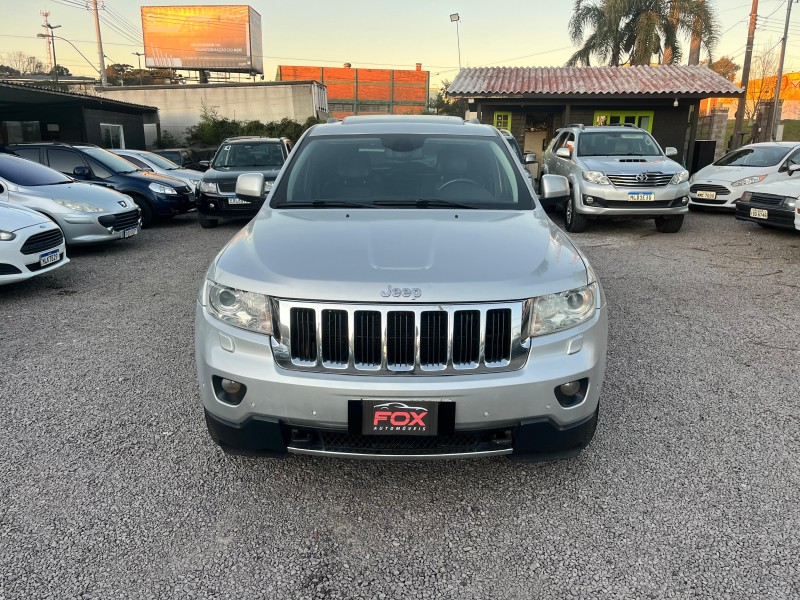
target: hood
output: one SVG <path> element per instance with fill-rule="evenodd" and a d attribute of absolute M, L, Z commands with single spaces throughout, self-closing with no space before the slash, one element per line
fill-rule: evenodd
<path fill-rule="evenodd" d="M 745 190 L 755 193 L 760 193 L 797 198 L 800 197 L 800 176 L 794 176 L 794 178 L 768 183 L 763 183 L 747 186 Z"/>
<path fill-rule="evenodd" d="M 135 204 L 130 197 L 103 186 L 94 185 L 90 183 L 74 182 L 75 183 L 39 186 L 18 186 L 18 190 L 15 194 L 27 198 L 38 198 L 50 200 L 67 200 L 77 202 L 87 203 L 110 212 L 118 212 L 126 208 L 134 208 Z M 126 206 L 121 205 L 120 202 L 124 202 Z"/>
<path fill-rule="evenodd" d="M 145 180 L 149 183 L 155 182 L 167 186 L 178 188 L 178 189 L 185 188 L 187 184 L 183 181 L 177 178 L 165 175 L 147 171 L 138 171 L 131 173 L 121 173 L 118 175 L 123 175 L 127 177 L 132 177 Z"/>
<path fill-rule="evenodd" d="M 0 202 L 0 228 L 4 231 L 13 232 L 22 229 L 42 224 L 52 224 L 51 220 L 45 216 L 33 210 L 21 206 L 6 202 Z"/>
<path fill-rule="evenodd" d="M 587 170 L 618 174 L 637 174 L 643 172 L 680 173 L 684 168 L 674 161 L 664 156 L 603 156 L 581 157 L 576 157 L 586 166 Z"/>
<path fill-rule="evenodd" d="M 227 167 L 219 168 L 213 167 L 202 173 L 202 180 L 206 182 L 215 182 L 236 180 L 241 173 L 262 173 L 267 181 L 276 179 L 282 167 L 254 167 Z"/>
<path fill-rule="evenodd" d="M 422 294 L 416 303 L 439 303 L 509 301 L 576 288 L 587 284 L 587 267 L 568 238 L 542 211 L 524 211 L 361 209 L 348 210 L 330 209 L 276 210 L 265 208 L 221 252 L 213 269 L 215 280 L 225 285 L 282 298 L 347 302 L 409 302 L 408 298 L 384 298 L 381 293 L 391 287 L 420 288 Z"/>
<path fill-rule="evenodd" d="M 731 183 L 740 179 L 753 176 L 763 175 L 767 175 L 777 170 L 778 166 L 770 167 L 734 166 L 723 166 L 711 164 L 698 171 L 693 177 L 692 183 L 714 183 L 718 182 Z"/>

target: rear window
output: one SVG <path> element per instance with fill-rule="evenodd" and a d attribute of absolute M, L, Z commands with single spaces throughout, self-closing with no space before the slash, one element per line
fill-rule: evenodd
<path fill-rule="evenodd" d="M 292 153 L 298 153 L 275 190 L 271 202 L 273 207 L 318 201 L 348 201 L 375 208 L 395 205 L 409 207 L 420 201 L 457 203 L 470 208 L 503 209 L 515 210 L 532 208 L 533 200 L 506 145 L 498 137 L 409 134 L 387 134 L 310 137 Z"/>
<path fill-rule="evenodd" d="M 764 146 L 760 147 L 742 148 L 734 151 L 724 156 L 714 163 L 715 165 L 724 166 L 757 167 L 769 167 L 776 166 L 788 153 L 791 149 L 777 146 Z"/>
<path fill-rule="evenodd" d="M 72 182 L 72 180 L 61 173 L 38 163 L 27 160 L 23 158 L 8 156 L 0 156 L 0 177 L 17 185 L 26 186 L 32 186 L 49 185 Z"/>

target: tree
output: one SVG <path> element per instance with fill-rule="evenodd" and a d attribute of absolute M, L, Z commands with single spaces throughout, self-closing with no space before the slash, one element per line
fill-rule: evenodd
<path fill-rule="evenodd" d="M 4 64 L 0 64 L 0 75 L 7 76 L 19 76 L 21 73 L 16 69 L 10 66 Z"/>
<path fill-rule="evenodd" d="M 45 68 L 42 61 L 33 56 L 28 55 L 21 51 L 16 51 L 6 55 L 6 61 L 10 67 L 21 75 L 37 74 L 41 74 L 45 73 Z"/>
<path fill-rule="evenodd" d="M 71 72 L 65 67 L 61 65 L 57 65 L 48 73 L 51 75 L 56 74 L 60 77 L 71 76 Z"/>
<path fill-rule="evenodd" d="M 582 46 L 568 60 L 567 65 L 589 65 L 592 57 L 611 66 L 618 66 L 622 64 L 648 65 L 656 55 L 664 64 L 674 64 L 680 61 L 682 53 L 679 39 L 683 36 L 697 36 L 710 54 L 716 41 L 717 24 L 712 12 L 704 0 L 575 0 L 573 14 L 569 24 L 569 35 L 574 44 Z"/>
<path fill-rule="evenodd" d="M 446 91 L 451 82 L 446 80 L 440 81 L 440 86 L 435 99 L 430 99 L 428 103 L 428 111 L 434 114 L 456 116 L 463 118 L 468 110 L 468 105 L 467 100 L 463 98 L 457 99 L 453 99 L 446 97 Z"/>
<path fill-rule="evenodd" d="M 717 60 L 712 62 L 704 61 L 700 64 L 708 64 L 709 67 L 720 75 L 732 82 L 735 80 L 736 74 L 742 66 L 735 63 L 727 56 L 722 56 Z"/>
<path fill-rule="evenodd" d="M 751 69 L 745 105 L 745 119 L 752 121 L 756 116 L 762 102 L 766 100 L 773 100 L 778 68 L 778 60 L 774 53 L 762 48 L 758 53 L 754 53 L 751 63 Z"/>

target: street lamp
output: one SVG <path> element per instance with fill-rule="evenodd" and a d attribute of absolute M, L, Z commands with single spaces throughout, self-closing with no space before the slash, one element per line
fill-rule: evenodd
<path fill-rule="evenodd" d="M 59 39 L 69 44 L 99 75 L 101 74 L 101 71 L 69 40 L 60 36 L 56 36 L 51 33 L 50 36 L 43 34 L 37 34 L 37 38 L 43 38 L 51 37 L 51 42 L 53 38 L 54 39 Z"/>
<path fill-rule="evenodd" d="M 139 75 L 140 81 L 140 85 L 143 85 L 141 66 L 141 57 L 145 55 L 144 53 L 134 52 L 132 52 L 132 54 L 137 56 Z"/>
<path fill-rule="evenodd" d="M 457 33 L 458 54 L 459 66 L 459 71 L 461 68 L 460 39 L 459 28 L 460 17 L 458 13 L 450 14 L 450 21 L 456 23 Z"/>
<path fill-rule="evenodd" d="M 55 78 L 55 83 L 58 84 L 58 65 L 56 57 L 56 53 L 53 30 L 62 26 L 58 25 L 54 25 L 47 23 L 41 26 L 49 30 L 49 35 L 51 43 L 52 48 L 53 66 L 53 70 Z M 46 34 L 37 34 L 37 37 L 45 38 L 49 36 Z"/>

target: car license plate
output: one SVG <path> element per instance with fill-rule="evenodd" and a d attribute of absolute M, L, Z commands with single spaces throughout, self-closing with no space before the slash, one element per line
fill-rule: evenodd
<path fill-rule="evenodd" d="M 132 227 L 125 230 L 124 231 L 124 238 L 126 238 L 134 236 L 138 234 L 139 230 L 138 226 L 134 227 Z"/>
<path fill-rule="evenodd" d="M 398 435 L 421 436 L 433 436 L 437 435 L 439 402 L 408 400 L 362 400 L 363 413 L 362 430 L 363 435 Z"/>
<path fill-rule="evenodd" d="M 56 249 L 51 251 L 44 253 L 40 255 L 40 266 L 44 267 L 50 264 L 58 262 L 60 259 L 60 250 Z"/>
<path fill-rule="evenodd" d="M 232 197 L 227 200 L 228 204 L 233 204 L 240 205 L 251 204 L 248 201 L 234 197 Z"/>
<path fill-rule="evenodd" d="M 655 200 L 655 192 L 628 192 L 628 200 L 636 202 L 649 202 Z"/>
<path fill-rule="evenodd" d="M 751 208 L 749 213 L 751 217 L 762 219 L 768 219 L 768 211 L 763 209 Z"/>
<path fill-rule="evenodd" d="M 713 191 L 702 191 L 702 190 L 696 192 L 696 196 L 699 198 L 704 199 L 716 199 L 717 193 Z"/>

